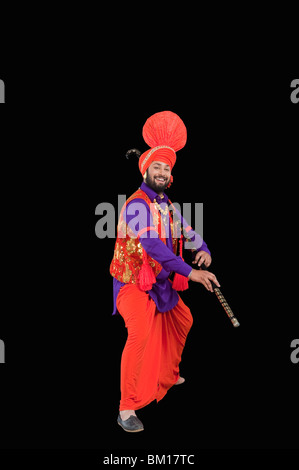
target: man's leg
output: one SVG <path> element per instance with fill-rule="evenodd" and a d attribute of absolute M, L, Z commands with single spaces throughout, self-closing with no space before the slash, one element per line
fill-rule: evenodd
<path fill-rule="evenodd" d="M 127 285 L 120 289 L 117 301 L 117 306 L 118 310 L 124 319 L 128 332 L 128 336 L 126 344 L 123 351 L 121 362 L 121 391 L 120 410 L 122 419 L 128 418 L 128 415 L 134 415 L 133 411 L 137 410 L 145 406 L 155 399 L 157 394 L 159 373 L 160 369 L 161 343 L 161 324 L 157 322 L 156 305 L 145 292 L 142 292 L 136 285 Z"/>
<path fill-rule="evenodd" d="M 159 382 L 160 386 L 157 401 L 160 401 L 165 395 L 171 386 L 177 383 L 179 376 L 179 366 L 181 359 L 187 336 L 193 324 L 193 318 L 189 308 L 184 303 L 180 297 L 176 307 L 169 311 L 161 314 L 162 324 L 162 341 L 161 364 Z"/>

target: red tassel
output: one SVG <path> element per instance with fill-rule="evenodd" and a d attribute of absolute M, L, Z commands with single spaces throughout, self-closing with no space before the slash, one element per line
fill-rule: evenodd
<path fill-rule="evenodd" d="M 189 288 L 189 284 L 188 283 L 189 279 L 182 275 L 177 273 L 175 273 L 175 274 L 172 286 L 174 290 L 179 291 L 183 291 L 188 289 Z"/>
<path fill-rule="evenodd" d="M 174 290 L 181 291 L 187 290 L 189 287 L 189 279 L 181 274 L 175 273 L 175 274 L 172 286 Z M 183 256 L 183 234 L 180 239 L 180 255 L 183 261 L 184 261 Z"/>
<path fill-rule="evenodd" d="M 152 267 L 150 266 L 148 262 L 148 258 L 147 254 L 143 248 L 143 263 L 140 270 L 138 280 L 140 289 L 143 291 L 148 291 L 152 289 L 152 285 L 156 282 L 156 278 L 153 271 Z"/>

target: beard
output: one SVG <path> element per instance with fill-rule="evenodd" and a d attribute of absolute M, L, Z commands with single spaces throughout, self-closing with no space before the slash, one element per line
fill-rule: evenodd
<path fill-rule="evenodd" d="M 149 174 L 149 172 L 147 172 L 147 175 L 145 179 L 145 183 L 152 189 L 157 193 L 164 192 L 168 185 L 170 181 L 170 177 L 165 179 L 166 178 L 162 178 L 166 181 L 164 183 L 157 181 L 157 177 L 151 177 Z"/>

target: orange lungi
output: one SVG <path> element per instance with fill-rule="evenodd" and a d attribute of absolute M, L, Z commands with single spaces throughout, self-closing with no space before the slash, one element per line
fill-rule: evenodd
<path fill-rule="evenodd" d="M 124 320 L 128 331 L 128 337 L 123 352 L 121 362 L 121 391 L 120 410 L 136 410 L 145 406 L 155 399 L 159 402 L 179 378 L 179 366 L 186 339 L 192 325 L 193 319 L 190 310 L 179 297 L 179 303 L 173 309 L 163 313 L 158 311 L 154 302 L 149 295 L 142 291 L 135 284 L 127 284 L 121 288 L 117 298 L 117 308 Z"/>

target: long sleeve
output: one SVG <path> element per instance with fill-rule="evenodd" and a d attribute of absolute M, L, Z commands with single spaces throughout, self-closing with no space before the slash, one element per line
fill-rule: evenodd
<path fill-rule="evenodd" d="M 191 273 L 192 267 L 185 263 L 180 256 L 176 256 L 160 239 L 143 238 L 141 235 L 140 240 L 141 244 L 145 250 L 149 255 L 151 257 L 160 263 L 165 270 L 169 272 L 173 271 L 187 277 Z"/>

